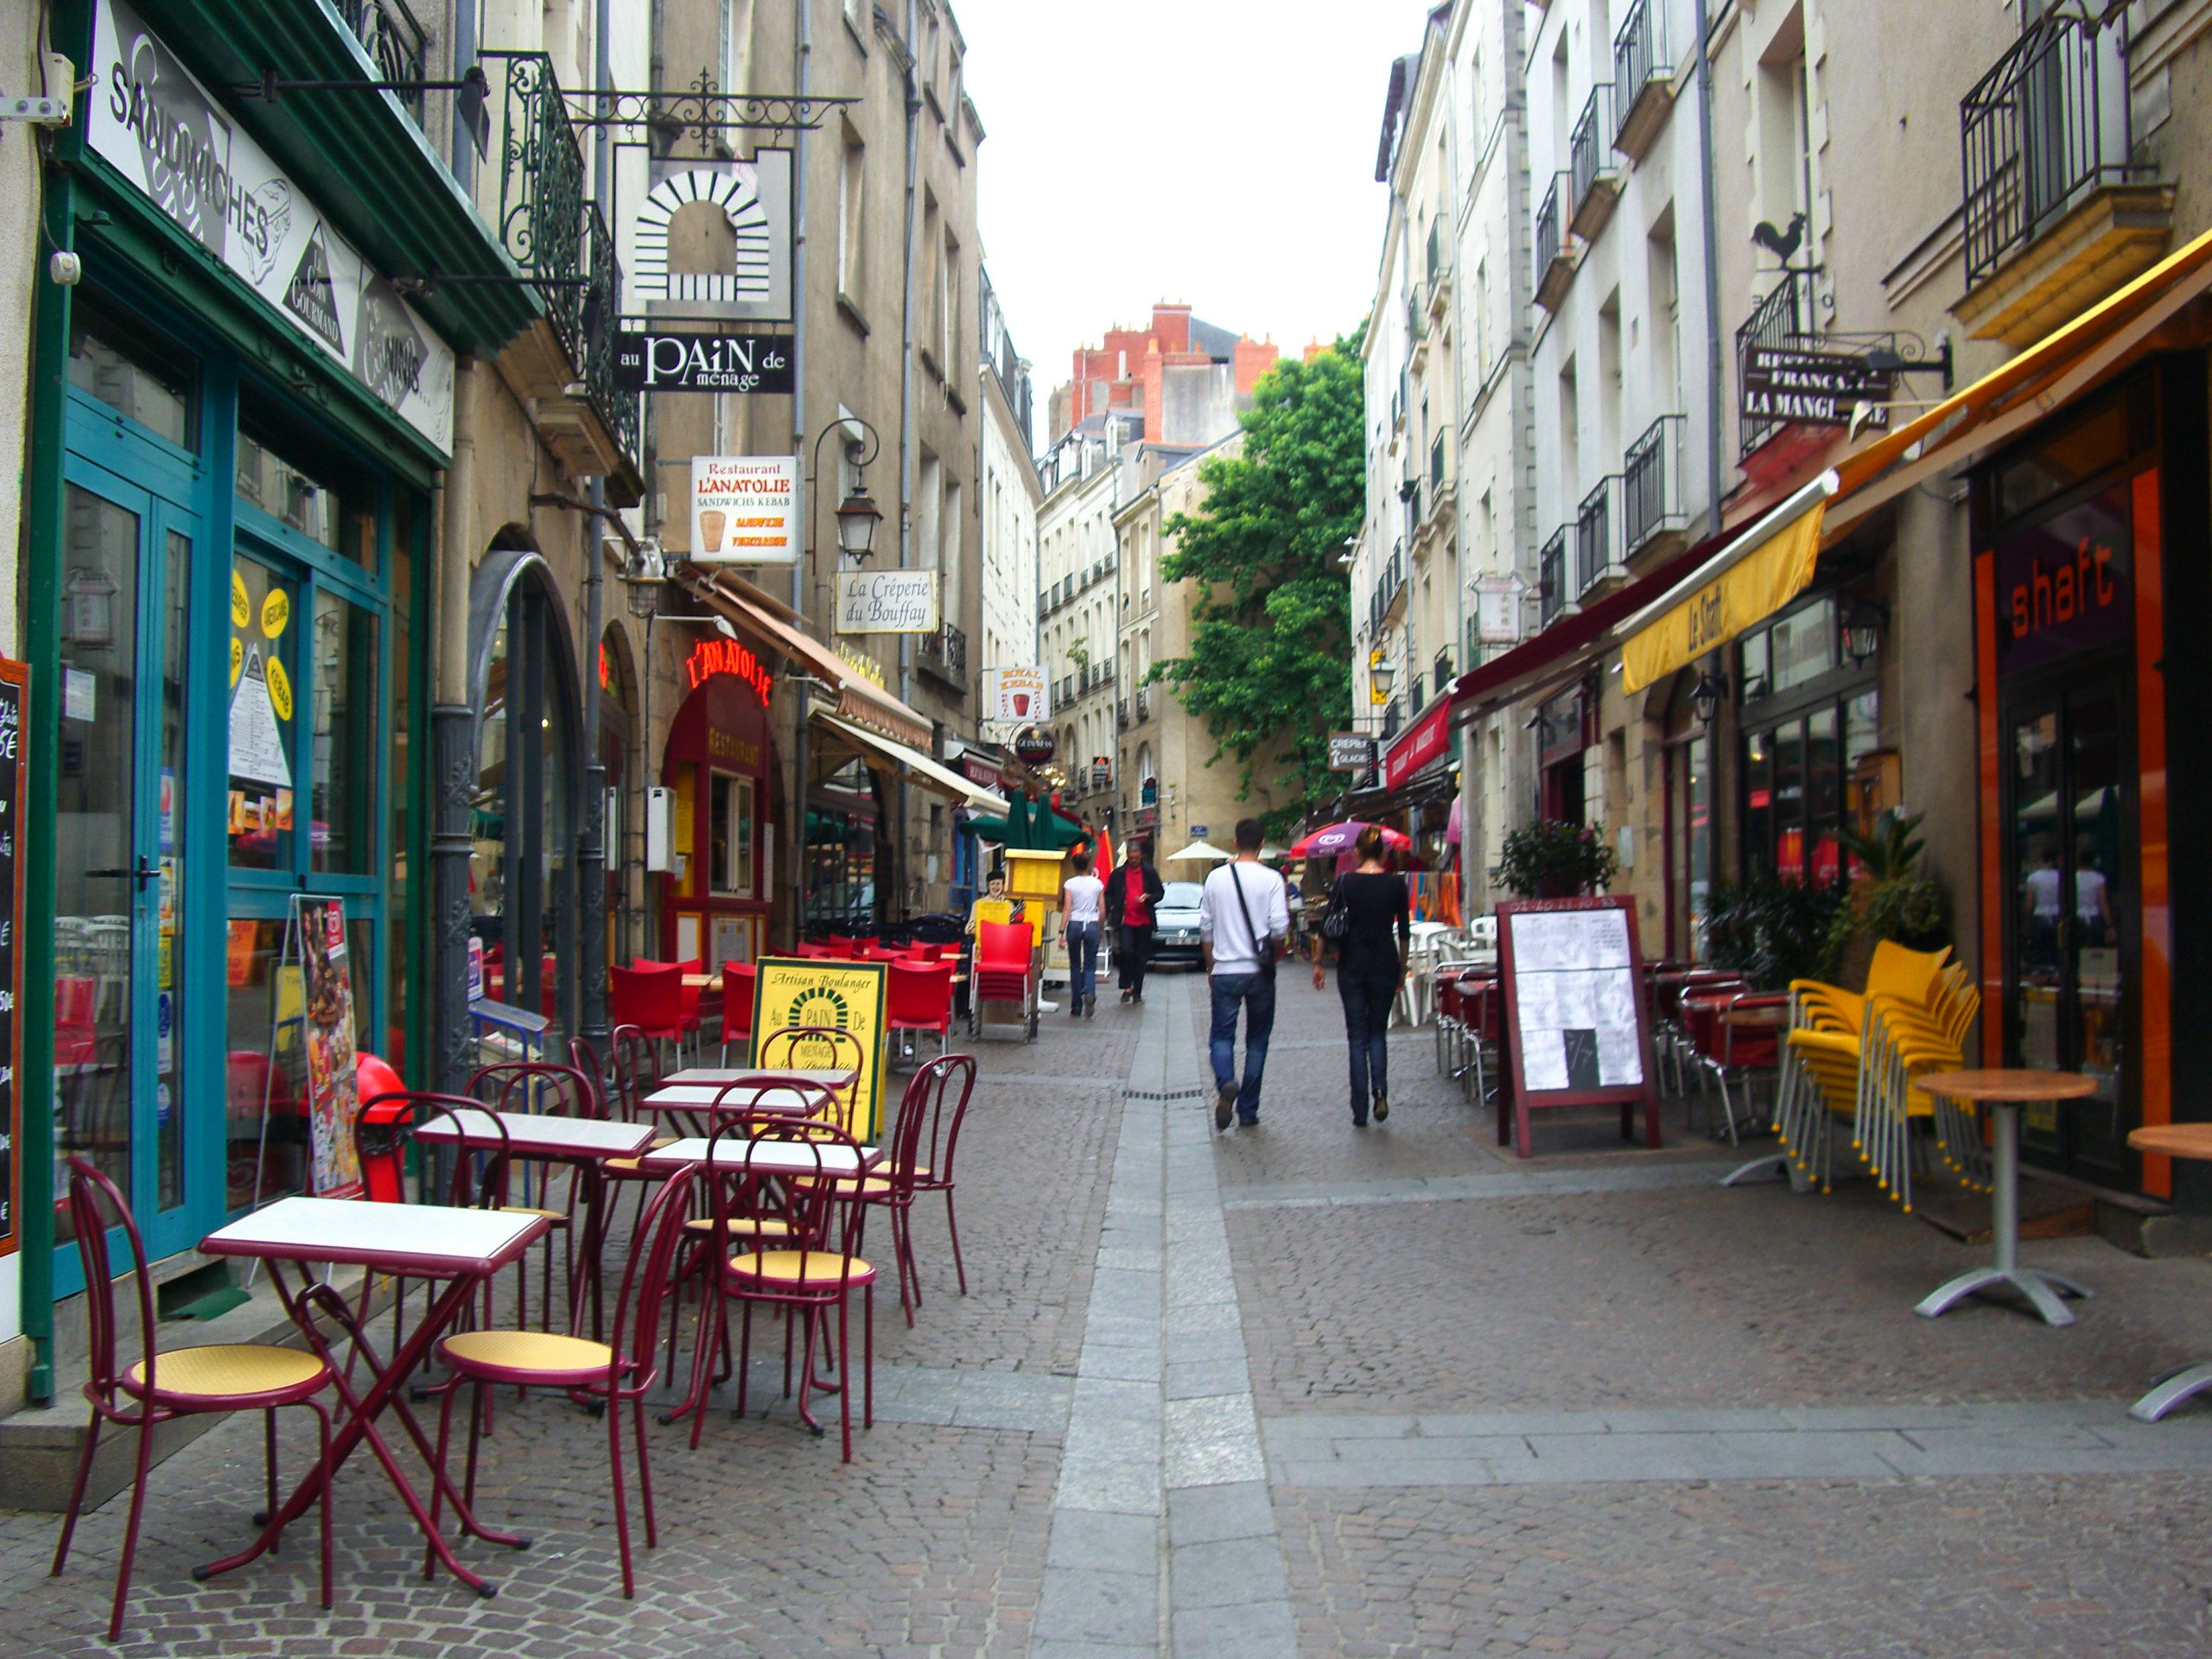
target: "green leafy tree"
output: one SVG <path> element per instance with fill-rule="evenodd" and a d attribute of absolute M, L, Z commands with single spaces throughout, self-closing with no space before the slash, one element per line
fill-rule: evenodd
<path fill-rule="evenodd" d="M 1202 584 L 1189 655 L 1157 661 L 1147 678 L 1173 684 L 1185 709 L 1205 721 L 1216 743 L 1240 766 L 1240 798 L 1249 798 L 1256 781 L 1280 785 L 1299 804 L 1264 816 L 1270 834 L 1286 830 L 1303 815 L 1303 802 L 1335 795 L 1342 783 L 1327 768 L 1327 734 L 1351 726 L 1349 576 L 1338 561 L 1344 544 L 1359 529 L 1364 508 L 1363 383 L 1360 357 L 1362 328 L 1309 362 L 1287 359 L 1260 381 L 1243 423 L 1243 452 L 1202 461 L 1198 478 L 1208 493 L 1199 513 L 1174 515 L 1165 528 L 1177 545 L 1161 562 L 1162 580 Z"/>

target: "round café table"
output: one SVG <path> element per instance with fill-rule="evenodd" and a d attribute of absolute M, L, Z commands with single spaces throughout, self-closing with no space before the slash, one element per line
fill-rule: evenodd
<path fill-rule="evenodd" d="M 2139 1152 L 2175 1158 L 2212 1160 L 2212 1123 L 2190 1123 L 2145 1127 L 2131 1132 L 2128 1145 Z M 2212 1386 L 2212 1361 L 2183 1367 L 2166 1374 L 2129 1409 L 2131 1416 L 2145 1422 L 2156 1421 L 2184 1400 Z"/>
<path fill-rule="evenodd" d="M 1960 1274 L 1929 1294 L 1915 1309 L 1922 1317 L 1935 1319 L 1966 1297 L 2005 1285 L 2018 1292 L 2050 1326 L 2069 1325 L 2075 1317 L 2060 1299 L 2060 1293 L 2086 1299 L 2092 1294 L 2084 1287 L 2060 1275 L 2018 1265 L 2018 1109 L 2024 1104 L 2070 1101 L 2094 1095 L 2099 1080 L 2083 1074 L 2030 1069 L 1985 1069 L 1934 1073 L 1914 1080 L 1923 1092 L 1987 1108 L 1993 1122 L 1994 1265 Z"/>

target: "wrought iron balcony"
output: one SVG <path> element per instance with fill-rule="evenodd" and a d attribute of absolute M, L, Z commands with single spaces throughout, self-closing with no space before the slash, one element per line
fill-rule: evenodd
<path fill-rule="evenodd" d="M 1594 240 L 1609 221 L 1619 194 L 1620 176 L 1612 155 L 1612 139 L 1616 125 L 1613 114 L 1613 86 L 1610 83 L 1595 84 L 1571 132 L 1570 147 L 1573 204 L 1569 229 L 1585 240 Z"/>
<path fill-rule="evenodd" d="M 1736 333 L 1738 383 L 1740 389 L 1748 349 L 1753 346 L 1784 346 L 1815 333 L 1813 279 L 1809 271 L 1783 272 L 1781 281 L 1754 308 L 1749 319 Z M 1784 423 L 1775 418 L 1739 413 L 1739 453 L 1747 455 L 1767 442 Z"/>
<path fill-rule="evenodd" d="M 1662 416 L 1628 448 L 1623 477 L 1623 556 L 1631 559 L 1664 537 L 1685 531 L 1688 519 L 1683 493 L 1683 453 L 1686 416 L 1678 414 Z"/>
<path fill-rule="evenodd" d="M 1649 151 L 1664 126 L 1674 103 L 1674 63 L 1666 40 L 1664 0 L 1634 0 L 1613 41 L 1616 118 L 1613 148 L 1631 159 L 1640 161 Z"/>
<path fill-rule="evenodd" d="M 1433 671 L 1433 682 L 1440 696 L 1448 688 L 1452 679 L 1452 664 L 1449 648 L 1439 649 L 1434 660 Z"/>
<path fill-rule="evenodd" d="M 1624 515 L 1621 509 L 1622 477 L 1607 474 L 1583 499 L 1578 508 L 1576 531 L 1577 563 L 1575 595 L 1580 601 L 1602 582 L 1624 577 L 1627 573 L 1620 540 Z"/>
<path fill-rule="evenodd" d="M 615 319 L 620 308 L 621 276 L 613 238 L 596 203 L 588 200 L 586 161 L 571 127 L 562 88 L 545 54 L 486 54 L 506 62 L 499 228 L 501 240 L 524 275 L 537 280 L 553 334 L 573 370 L 568 383 L 578 383 L 622 457 L 635 466 L 639 436 L 639 398 L 617 388 L 614 373 Z M 563 398 L 540 399 L 543 424 L 559 448 L 568 426 L 544 407 Z M 596 449 L 588 433 L 577 433 L 576 442 Z M 588 457 L 575 461 L 580 470 L 591 470 Z"/>
<path fill-rule="evenodd" d="M 1556 311 L 1573 274 L 1575 262 L 1567 219 L 1571 213 L 1573 175 L 1563 170 L 1554 175 L 1538 209 L 1535 220 L 1535 300 L 1548 310 Z"/>
<path fill-rule="evenodd" d="M 1415 672 L 1412 678 L 1408 704 L 1408 709 L 1419 710 L 1425 707 L 1427 700 L 1425 677 L 1421 672 Z"/>
<path fill-rule="evenodd" d="M 1567 604 L 1568 527 L 1562 524 L 1541 547 L 1538 557 L 1541 625 L 1548 626 L 1557 618 Z"/>
<path fill-rule="evenodd" d="M 1131 724 L 1129 700 L 1125 697 L 1116 700 L 1116 728 L 1117 731 L 1128 731 Z"/>
<path fill-rule="evenodd" d="M 1399 733 L 1404 719 L 1402 704 L 1394 697 L 1386 707 L 1382 722 L 1382 735 L 1384 741 L 1394 739 Z"/>
<path fill-rule="evenodd" d="M 935 632 L 922 636 L 918 645 L 917 659 L 918 666 L 964 693 L 967 682 L 967 640 L 963 631 L 948 623 L 941 626 Z"/>
<path fill-rule="evenodd" d="M 1150 687 L 1140 687 L 1135 694 L 1135 717 L 1137 723 L 1142 723 L 1149 720 L 1151 714 Z"/>
<path fill-rule="evenodd" d="M 1393 613 L 1403 593 L 1405 582 L 1405 559 L 1402 547 L 1394 546 L 1392 552 L 1382 562 L 1370 598 L 1370 631 L 1378 632 L 1383 624 Z"/>
<path fill-rule="evenodd" d="M 384 80 L 402 83 L 418 83 L 427 79 L 427 34 L 404 0 L 336 0 L 337 10 L 350 30 L 361 43 Z M 422 90 L 395 92 L 395 95 L 420 125 L 425 111 Z"/>

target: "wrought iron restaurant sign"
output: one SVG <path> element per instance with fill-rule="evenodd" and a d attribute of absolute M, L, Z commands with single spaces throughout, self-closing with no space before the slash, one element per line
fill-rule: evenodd
<path fill-rule="evenodd" d="M 710 333 L 645 333 L 620 331 L 616 339 L 615 369 L 618 385 L 625 391 L 790 394 L 795 386 L 789 339 L 761 335 Z"/>
<path fill-rule="evenodd" d="M 1893 377 L 1889 371 L 1872 367 L 1863 356 L 1751 345 L 1745 348 L 1741 379 L 1741 412 L 1746 418 L 1810 425 L 1847 426 L 1859 403 L 1872 405 L 1867 424 L 1881 429 L 1888 426 L 1887 402 L 1892 394 Z"/>
<path fill-rule="evenodd" d="M 98 10 L 93 42 L 95 85 L 88 103 L 87 137 L 90 147 L 175 224 L 295 325 L 372 394 L 442 453 L 451 452 L 454 357 L 398 295 L 332 226 L 315 204 L 227 115 L 128 6 L 107 0 Z"/>

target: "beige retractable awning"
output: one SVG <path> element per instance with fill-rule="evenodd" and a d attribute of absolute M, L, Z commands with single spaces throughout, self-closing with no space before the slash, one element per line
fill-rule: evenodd
<path fill-rule="evenodd" d="M 1008 801 L 1003 797 L 947 768 L 927 755 L 836 715 L 818 709 L 813 716 L 817 722 L 904 770 L 917 784 L 983 813 L 1002 816 L 1008 810 Z"/>
<path fill-rule="evenodd" d="M 771 652 L 801 663 L 810 674 L 837 690 L 837 715 L 910 749 L 932 742 L 931 722 L 894 696 L 871 683 L 834 651 L 805 632 L 798 615 L 757 588 L 724 570 L 686 563 L 678 568 L 677 579 L 699 599 Z"/>

